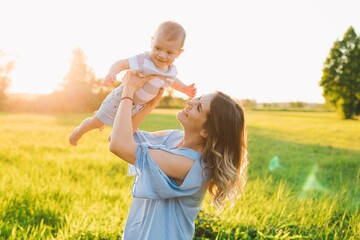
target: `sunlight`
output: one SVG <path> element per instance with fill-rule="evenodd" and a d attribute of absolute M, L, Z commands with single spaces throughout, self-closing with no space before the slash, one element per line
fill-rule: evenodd
<path fill-rule="evenodd" d="M 258 8 L 256 4 L 245 2 L 240 10 L 235 1 L 224 4 L 210 3 L 202 1 L 181 4 L 175 12 L 155 7 L 156 11 L 160 10 L 162 14 L 155 14 L 150 10 L 155 6 L 166 6 L 166 1 L 158 0 L 153 3 L 142 2 L 149 8 L 138 8 L 138 3 L 128 1 L 123 3 L 118 1 L 110 1 L 105 4 L 96 1 L 86 3 L 86 12 L 82 2 L 69 0 L 50 2 L 39 0 L 29 2 L 24 1 L 19 9 L 17 1 L 7 1 L 0 17 L 1 40 L 0 49 L 14 55 L 20 55 L 11 74 L 12 85 L 9 90 L 12 93 L 19 92 L 48 93 L 53 91 L 62 80 L 69 68 L 69 61 L 72 49 L 79 47 L 83 49 L 88 59 L 88 65 L 92 67 L 98 77 L 103 77 L 114 61 L 149 50 L 151 35 L 159 22 L 171 19 L 182 23 L 187 31 L 184 53 L 176 62 L 180 79 L 187 83 L 197 83 L 198 94 L 219 90 L 225 92 L 234 97 L 244 99 L 255 99 L 260 102 L 299 101 L 323 103 L 322 90 L 317 83 L 321 77 L 323 63 L 328 52 L 334 41 L 342 36 L 351 24 L 358 30 L 359 16 L 355 11 L 356 7 L 349 9 L 344 5 L 334 5 L 322 2 L 313 3 L 311 8 L 305 3 L 286 4 L 287 12 L 275 5 L 269 4 L 270 11 Z M 142 18 L 128 22 L 133 18 L 133 13 L 124 9 L 136 9 Z M 198 19 L 198 8 L 203 8 L 204 3 L 208 10 Z M 212 17 L 220 12 L 224 13 L 217 18 Z M 307 18 L 303 20 L 303 14 L 306 10 Z M 255 9 L 259 16 L 252 14 Z M 264 36 L 271 36 L 264 41 Z M 223 36 L 228 36 L 225 42 Z M 338 16 L 335 12 L 343 15 Z"/>
<path fill-rule="evenodd" d="M 51 53 L 44 51 L 35 51 L 27 50 L 16 60 L 15 67 L 16 71 L 11 72 L 10 79 L 16 79 L 16 81 L 12 81 L 9 92 L 14 93 L 20 93 L 24 92 L 29 93 L 34 93 L 45 94 L 52 93 L 56 88 L 58 84 L 62 82 L 65 75 L 69 68 L 69 64 L 71 56 L 71 52 L 66 53 L 62 53 L 58 51 L 52 51 Z M 50 56 L 56 53 L 56 58 Z"/>

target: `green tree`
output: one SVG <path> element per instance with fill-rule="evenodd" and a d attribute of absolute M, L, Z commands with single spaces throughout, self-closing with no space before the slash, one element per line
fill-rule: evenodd
<path fill-rule="evenodd" d="M 11 83 L 11 80 L 9 76 L 10 73 L 14 67 L 14 61 L 10 60 L 6 60 L 6 54 L 2 51 L 0 49 L 0 110 L 2 110 L 5 108 L 7 97 L 7 91 Z"/>
<path fill-rule="evenodd" d="M 59 94 L 62 99 L 62 106 L 63 110 L 68 111 L 92 111 L 96 109 L 99 105 L 99 100 L 97 96 L 101 88 L 101 81 L 97 79 L 93 70 L 93 69 L 88 66 L 86 62 L 86 56 L 81 48 L 77 48 L 73 50 L 73 58 L 71 62 L 70 68 L 68 72 L 64 78 L 60 90 Z"/>
<path fill-rule="evenodd" d="M 355 114 L 359 114 L 360 94 L 360 39 L 357 35 L 353 27 L 350 27 L 344 35 L 343 40 L 336 40 L 324 64 L 323 71 L 323 75 L 319 84 L 323 87 L 323 95 L 326 101 L 326 103 L 336 109 L 340 116 L 345 119 L 351 119 Z"/>

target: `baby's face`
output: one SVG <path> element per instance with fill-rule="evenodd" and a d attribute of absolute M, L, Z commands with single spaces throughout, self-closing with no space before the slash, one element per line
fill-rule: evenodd
<path fill-rule="evenodd" d="M 160 69 L 160 70 L 167 71 L 176 58 L 180 55 L 183 50 L 182 49 L 182 45 L 181 41 L 173 40 L 166 40 L 163 36 L 162 34 L 156 34 L 154 38 L 153 39 L 151 52 L 150 53 L 150 57 L 156 66 L 156 67 Z"/>

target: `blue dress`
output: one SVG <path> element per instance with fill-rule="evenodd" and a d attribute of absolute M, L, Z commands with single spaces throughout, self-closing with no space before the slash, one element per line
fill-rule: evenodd
<path fill-rule="evenodd" d="M 175 130 L 164 136 L 158 137 L 150 133 L 139 131 L 134 135 L 134 139 L 139 143 L 136 152 L 136 160 L 134 165 L 135 177 L 132 189 L 132 193 L 133 199 L 124 231 L 123 239 L 128 240 L 138 239 L 145 240 L 152 239 L 161 240 L 192 239 L 195 231 L 195 220 L 199 211 L 208 186 L 208 175 L 204 169 L 204 163 L 200 159 L 201 153 L 188 148 L 175 148 L 182 139 L 183 132 L 179 130 Z M 195 161 L 181 185 L 179 185 L 162 171 L 152 159 L 148 153 L 149 149 L 159 149 L 187 157 Z"/>

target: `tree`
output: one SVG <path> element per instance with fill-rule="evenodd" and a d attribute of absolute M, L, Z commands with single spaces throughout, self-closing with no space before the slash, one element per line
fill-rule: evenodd
<path fill-rule="evenodd" d="M 164 95 L 161 99 L 159 105 L 163 106 L 165 108 L 169 108 L 170 106 L 170 104 L 173 99 L 173 89 L 167 88 L 166 90 L 167 94 Z"/>
<path fill-rule="evenodd" d="M 6 54 L 2 51 L 0 50 L 0 97 L 0 110 L 4 109 L 7 98 L 7 90 L 9 87 L 11 83 L 11 80 L 9 76 L 10 73 L 14 67 L 14 61 L 10 60 L 6 60 Z"/>
<path fill-rule="evenodd" d="M 354 115 L 359 114 L 360 94 L 360 37 L 356 35 L 356 31 L 351 26 L 344 35 L 343 40 L 335 42 L 324 64 L 323 71 L 323 75 L 319 85 L 323 87 L 323 95 L 327 104 L 335 108 L 342 118 L 349 119 L 353 117 Z"/>
<path fill-rule="evenodd" d="M 67 106 L 63 106 L 63 110 L 78 111 L 92 111 L 98 108 L 99 102 L 97 95 L 101 87 L 100 80 L 96 78 L 94 71 L 86 63 L 86 57 L 82 49 L 78 48 L 73 50 L 73 59 L 72 59 L 69 71 L 64 78 L 59 95 L 63 98 L 61 103 Z"/>

